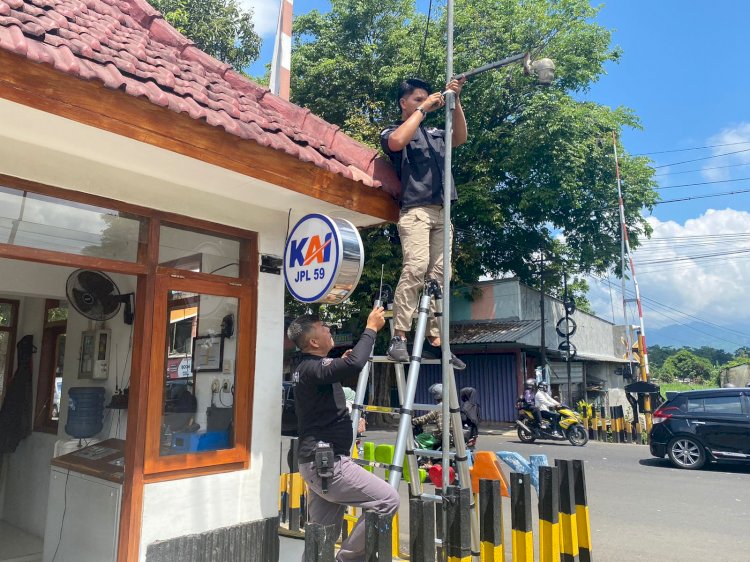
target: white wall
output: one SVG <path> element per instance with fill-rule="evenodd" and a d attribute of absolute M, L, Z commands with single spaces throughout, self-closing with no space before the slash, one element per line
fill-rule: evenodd
<path fill-rule="evenodd" d="M 78 380 L 80 333 L 94 325 L 71 309 L 68 321 L 58 435 L 35 432 L 21 442 L 15 452 L 6 456 L 4 496 L 0 505 L 0 516 L 10 523 L 34 535 L 43 536 L 46 512 L 50 465 L 55 443 L 58 439 L 69 439 L 64 430 L 67 408 L 68 389 L 73 386 L 104 386 L 107 403 L 114 392 L 116 378 L 121 387 L 130 374 L 130 327 L 122 323 L 122 313 L 108 323 L 113 335 L 110 359 L 110 377 L 105 381 Z M 65 299 L 65 284 L 73 268 L 69 268 L 12 260 L 0 259 L 0 295 L 20 300 L 17 339 L 31 333 L 38 351 L 33 358 L 34 383 L 33 401 L 36 396 L 46 298 Z M 97 439 L 118 436 L 124 439 L 128 411 L 122 411 L 117 419 L 118 411 L 105 410 L 105 425 Z M 111 275 L 122 292 L 132 292 L 135 287 L 135 279 L 127 276 Z"/>

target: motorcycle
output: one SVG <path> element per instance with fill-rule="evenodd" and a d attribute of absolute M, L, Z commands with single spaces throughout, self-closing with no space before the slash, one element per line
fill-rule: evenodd
<path fill-rule="evenodd" d="M 414 444 L 414 448 L 427 450 L 438 451 L 442 450 L 442 439 L 436 437 L 433 433 L 424 431 L 422 426 L 418 425 L 413 425 Z M 463 429 L 464 441 L 466 445 L 466 450 L 474 452 L 477 438 L 470 435 L 470 429 L 466 425 Z M 418 462 L 420 466 L 427 464 L 434 464 L 440 460 L 418 455 Z"/>
<path fill-rule="evenodd" d="M 560 433 L 554 433 L 551 427 L 538 427 L 533 410 L 522 400 L 518 400 L 517 407 L 519 414 L 516 422 L 518 437 L 524 443 L 532 443 L 539 439 L 559 441 L 568 441 L 575 446 L 585 446 L 589 439 L 587 432 L 583 426 L 582 417 L 576 412 L 566 405 L 562 405 L 556 410 L 561 417 L 559 423 Z"/>

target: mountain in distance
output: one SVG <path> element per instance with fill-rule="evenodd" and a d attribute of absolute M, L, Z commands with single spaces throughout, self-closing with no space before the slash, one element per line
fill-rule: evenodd
<path fill-rule="evenodd" d="M 746 346 L 750 347 L 750 323 L 745 323 L 727 326 L 721 328 L 696 321 L 682 325 L 677 324 L 656 328 L 649 328 L 648 321 L 646 317 L 646 335 L 647 345 L 671 346 L 676 348 L 685 347 L 696 347 L 707 346 L 725 350 L 732 353 L 739 347 Z"/>

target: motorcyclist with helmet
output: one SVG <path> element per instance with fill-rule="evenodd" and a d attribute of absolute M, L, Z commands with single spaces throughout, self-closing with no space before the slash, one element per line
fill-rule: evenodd
<path fill-rule="evenodd" d="M 551 397 L 548 392 L 548 386 L 546 382 L 543 381 L 538 384 L 534 402 L 537 409 L 540 411 L 541 417 L 550 421 L 553 434 L 557 436 L 562 436 L 559 426 L 560 415 L 556 412 L 552 412 L 550 408 L 557 408 L 561 406 L 561 403 Z"/>
<path fill-rule="evenodd" d="M 535 396 L 537 388 L 537 384 L 535 379 L 530 378 L 525 381 L 524 387 L 523 400 L 527 408 L 532 411 L 537 424 L 540 429 L 542 426 L 542 419 L 540 409 L 536 407 Z"/>
<path fill-rule="evenodd" d="M 430 411 L 426 414 L 418 417 L 412 418 L 412 426 L 421 426 L 433 423 L 437 426 L 437 430 L 432 433 L 438 439 L 442 438 L 443 425 L 442 412 L 442 408 L 438 408 L 438 409 Z M 441 404 L 442 400 L 442 395 L 443 389 L 442 384 L 437 383 L 432 385 L 428 388 L 428 392 L 437 404 Z"/>

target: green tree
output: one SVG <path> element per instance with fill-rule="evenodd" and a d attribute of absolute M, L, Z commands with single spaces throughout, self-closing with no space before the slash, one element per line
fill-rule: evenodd
<path fill-rule="evenodd" d="M 704 345 L 699 348 L 691 347 L 687 348 L 691 352 L 700 357 L 707 359 L 712 365 L 717 366 L 728 362 L 733 358 L 733 354 L 725 351 L 725 350 Z"/>
<path fill-rule="evenodd" d="M 470 132 L 469 142 L 456 151 L 454 171 L 460 198 L 453 217 L 455 226 L 454 277 L 457 284 L 476 282 L 481 276 L 513 273 L 527 283 L 538 286 L 538 255 L 541 250 L 565 260 L 570 277 L 619 269 L 619 231 L 612 135 L 625 127 L 640 127 L 636 116 L 628 108 L 612 108 L 579 99 L 603 72 L 604 63 L 620 59 L 619 49 L 610 47 L 611 33 L 595 22 L 597 11 L 587 0 L 456 0 L 455 68 L 458 72 L 547 43 L 537 55 L 553 57 L 559 77 L 551 87 L 542 89 L 517 66 L 484 74 L 467 83 L 462 97 Z M 394 91 L 399 80 L 416 74 L 420 66 L 420 49 L 426 25 L 425 16 L 416 12 L 414 0 L 332 0 L 330 13 L 311 12 L 295 19 L 292 85 L 292 99 L 373 147 L 379 146 L 378 131 L 399 117 Z M 640 210 L 651 207 L 657 199 L 648 159 L 631 156 L 620 146 L 626 212 L 634 248 L 650 230 Z M 400 267 L 400 252 L 393 242 L 395 227 L 387 226 L 366 232 L 366 268 L 356 297 L 364 310 L 378 284 L 381 264 L 385 264 L 387 281 L 395 284 Z M 438 87 L 445 81 L 445 13 L 437 13 L 430 28 L 419 73 Z M 546 282 L 547 286 L 560 286 L 562 270 L 558 269 L 554 279 Z M 432 114 L 431 123 L 440 127 L 441 116 Z"/>
<path fill-rule="evenodd" d="M 667 358 L 675 354 L 678 350 L 672 346 L 650 345 L 652 346 L 648 346 L 648 354 L 650 367 L 659 368 L 663 365 Z"/>
<path fill-rule="evenodd" d="M 661 370 L 661 372 L 673 378 L 684 379 L 688 379 L 691 381 L 707 381 L 711 379 L 715 376 L 715 369 L 707 359 L 700 357 L 685 349 L 681 349 L 680 351 L 666 359 Z"/>
<path fill-rule="evenodd" d="M 259 57 L 260 39 L 254 28 L 251 9 L 244 9 L 237 0 L 150 0 L 151 4 L 162 13 L 167 21 L 185 36 L 194 41 L 197 47 L 219 60 L 231 65 L 236 70 L 241 71 Z"/>

